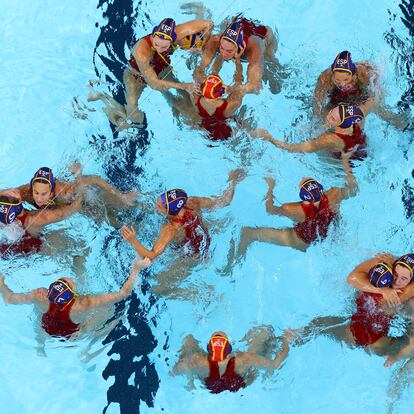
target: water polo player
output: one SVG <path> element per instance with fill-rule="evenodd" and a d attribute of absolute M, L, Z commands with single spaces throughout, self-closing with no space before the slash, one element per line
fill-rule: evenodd
<path fill-rule="evenodd" d="M 133 264 L 130 274 L 120 290 L 115 292 L 97 295 L 81 295 L 76 292 L 76 284 L 72 278 L 61 278 L 53 282 L 48 289 L 44 288 L 39 288 L 27 293 L 15 293 L 5 284 L 3 275 L 0 275 L 0 291 L 6 304 L 34 304 L 38 306 L 43 313 L 41 321 L 42 326 L 46 333 L 52 336 L 70 338 L 81 329 L 82 322 L 87 320 L 82 318 L 82 314 L 89 310 L 118 302 L 126 297 L 132 292 L 136 278 L 140 270 L 151 265 L 150 259 L 145 259 L 137 258 Z"/>

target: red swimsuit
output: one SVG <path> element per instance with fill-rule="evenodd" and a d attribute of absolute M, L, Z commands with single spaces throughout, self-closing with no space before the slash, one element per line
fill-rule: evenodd
<path fill-rule="evenodd" d="M 336 216 L 331 210 L 329 205 L 329 201 L 326 195 L 323 195 L 318 208 L 313 203 L 308 204 L 302 203 L 301 206 L 305 214 L 306 219 L 302 222 L 297 224 L 294 228 L 296 235 L 306 243 L 310 244 L 319 237 L 322 241 L 326 237 L 329 226 Z"/>
<path fill-rule="evenodd" d="M 185 236 L 181 243 L 179 243 L 179 247 L 184 247 L 185 253 L 186 256 L 204 255 L 207 253 L 210 243 L 210 237 L 201 220 L 198 216 L 194 214 L 194 210 L 184 207 L 184 217 L 174 217 L 170 220 L 175 223 L 179 223 L 184 226 Z"/>
<path fill-rule="evenodd" d="M 5 243 L 0 245 L 0 253 L 10 255 L 21 254 L 36 253 L 40 251 L 42 246 L 42 242 L 39 238 L 31 236 L 30 234 L 26 232 L 21 239 L 14 243 L 9 244 Z M 15 218 L 21 223 L 21 224 L 24 229 L 24 223 L 27 217 L 27 213 Z"/>
<path fill-rule="evenodd" d="M 172 46 L 166 51 L 160 54 L 153 48 L 151 41 L 151 35 L 147 35 L 141 39 L 146 41 L 153 51 L 152 57 L 150 61 L 150 64 L 153 68 L 156 74 L 159 75 L 164 69 L 168 68 L 171 62 L 169 56 L 173 53 L 174 49 Z M 146 82 L 142 75 L 141 75 L 140 70 L 136 61 L 135 57 L 131 54 L 129 61 L 129 65 L 134 69 L 140 73 L 140 74 L 134 74 L 135 79 L 141 79 L 146 85 Z"/>
<path fill-rule="evenodd" d="M 218 362 L 208 359 L 209 365 L 209 376 L 204 380 L 207 388 L 213 393 L 219 393 L 227 390 L 231 392 L 236 392 L 240 389 L 246 387 L 246 383 L 242 377 L 234 371 L 235 365 L 235 357 L 232 357 L 229 361 L 226 368 L 224 374 L 220 377 Z"/>
<path fill-rule="evenodd" d="M 245 18 L 242 18 L 238 21 L 242 24 L 241 25 L 243 32 L 243 38 L 247 47 L 249 37 L 254 36 L 256 36 L 262 39 L 266 38 L 267 32 L 268 30 L 266 26 L 261 25 L 257 25 L 252 21 Z"/>
<path fill-rule="evenodd" d="M 380 305 L 382 298 L 381 294 L 363 293 L 356 299 L 357 309 L 356 313 L 352 317 L 350 328 L 355 340 L 356 344 L 363 346 L 373 344 L 381 338 L 387 335 L 392 317 L 386 314 Z"/>
<path fill-rule="evenodd" d="M 209 132 L 209 136 L 211 140 L 226 140 L 231 136 L 232 132 L 231 127 L 227 123 L 225 118 L 224 113 L 227 107 L 228 102 L 225 100 L 222 105 L 216 108 L 215 112 L 211 115 L 203 108 L 200 102 L 201 97 L 199 97 L 196 104 L 198 109 L 199 114 L 202 119 L 200 126 L 204 129 Z"/>
<path fill-rule="evenodd" d="M 335 135 L 342 139 L 344 143 L 344 147 L 343 152 L 346 153 L 352 150 L 356 147 L 356 150 L 349 159 L 354 160 L 360 160 L 364 159 L 367 155 L 366 146 L 366 138 L 361 129 L 357 123 L 353 125 L 353 134 L 351 135 L 343 134 L 335 132 Z M 341 153 L 335 152 L 337 153 L 332 154 L 337 158 L 341 158 Z"/>
<path fill-rule="evenodd" d="M 70 312 L 76 299 L 72 299 L 71 302 L 64 305 L 59 305 L 50 303 L 47 313 L 43 314 L 42 319 L 42 327 L 50 336 L 65 337 L 67 338 L 79 330 L 79 324 L 75 324 L 70 318 Z"/>

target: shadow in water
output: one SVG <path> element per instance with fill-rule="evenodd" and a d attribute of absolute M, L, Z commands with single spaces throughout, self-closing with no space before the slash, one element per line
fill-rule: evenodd
<path fill-rule="evenodd" d="M 112 403 L 118 403 L 122 414 L 140 413 L 140 402 L 145 402 L 149 407 L 153 407 L 153 401 L 159 386 L 159 379 L 154 364 L 150 362 L 149 356 L 158 344 L 151 330 L 150 324 L 155 325 L 155 317 L 150 321 L 146 318 L 152 308 L 157 308 L 157 301 L 152 295 L 144 305 L 134 292 L 128 299 L 117 305 L 117 313 L 126 312 L 129 328 L 122 321 L 108 334 L 103 343 L 112 345 L 108 355 L 116 355 L 108 364 L 102 374 L 105 380 L 113 378 L 114 382 L 107 391 L 107 406 L 103 409 L 104 414 Z M 147 5 L 141 0 L 134 5 L 132 1 L 118 0 L 100 0 L 97 7 L 102 10 L 103 16 L 107 22 L 101 29 L 94 52 L 93 61 L 96 74 L 104 76 L 114 98 L 121 103 L 125 103 L 122 80 L 123 72 L 127 59 L 125 53 L 137 40 L 134 33 L 134 24 L 148 25 L 149 18 L 142 10 Z M 108 144 L 108 138 L 102 135 L 94 135 L 91 143 L 99 154 L 109 153 L 109 156 L 101 157 L 104 170 L 110 182 L 121 190 L 128 190 L 136 184 L 137 177 L 142 174 L 142 169 L 139 165 L 139 160 L 148 145 L 148 133 L 146 125 L 131 137 L 131 133 L 119 135 L 112 125 L 113 136 Z M 119 262 L 120 252 L 128 248 L 118 235 L 114 234 L 108 237 L 104 244 L 102 253 L 108 262 L 109 269 L 119 272 Z M 144 294 L 148 289 L 148 285 L 143 281 L 141 288 Z M 129 274 L 129 264 L 123 270 L 123 274 Z"/>
<path fill-rule="evenodd" d="M 396 60 L 396 73 L 406 78 L 408 87 L 401 97 L 398 103 L 399 108 L 405 110 L 411 106 L 412 112 L 414 109 L 414 0 L 402 0 L 399 5 L 401 13 L 397 15 L 389 10 L 391 25 L 397 19 L 401 19 L 408 32 L 404 34 L 398 33 L 393 27 L 384 35 L 385 39 L 395 52 Z M 405 179 L 402 191 L 402 199 L 404 206 L 407 219 L 414 219 L 414 169 L 410 177 Z M 405 132 L 408 145 L 412 144 L 414 137 L 414 126 L 410 124 L 410 129 Z"/>

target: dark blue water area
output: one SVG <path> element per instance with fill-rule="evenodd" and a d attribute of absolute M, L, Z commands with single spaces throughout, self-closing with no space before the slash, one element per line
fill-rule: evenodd
<path fill-rule="evenodd" d="M 402 95 L 398 104 L 400 109 L 405 110 L 411 107 L 411 111 L 414 112 L 414 0 L 404 0 L 400 2 L 398 12 L 394 11 L 389 11 L 391 24 L 390 30 L 385 33 L 385 39 L 394 50 L 399 73 L 407 78 L 407 89 Z M 402 192 L 402 201 L 404 205 L 406 217 L 411 220 L 414 220 L 414 170 L 408 173 L 408 178 L 401 177 L 404 181 Z M 414 121 L 411 121 L 404 134 L 407 140 L 407 149 L 404 155 L 407 155 L 409 146 L 413 144 L 414 138 Z M 391 26 L 397 19 L 402 21 L 407 30 L 405 33 L 400 33 Z"/>
<path fill-rule="evenodd" d="M 149 358 L 157 345 L 157 341 L 150 327 L 156 327 L 156 318 L 148 319 L 149 314 L 158 314 L 159 302 L 148 292 L 149 286 L 145 280 L 148 273 L 144 273 L 141 291 L 150 298 L 144 304 L 134 292 L 127 300 L 117 304 L 116 314 L 126 313 L 126 319 L 129 326 L 120 321 L 104 340 L 103 344 L 112 344 L 108 355 L 112 357 L 102 373 L 103 379 L 114 381 L 107 391 L 107 405 L 103 410 L 104 414 L 112 403 L 119 404 L 121 414 L 139 414 L 142 401 L 151 408 L 160 382 L 155 366 Z M 100 0 L 97 6 L 107 23 L 100 28 L 100 32 L 93 55 L 93 62 L 97 76 L 106 81 L 113 96 L 119 103 L 125 103 L 122 78 L 124 69 L 129 57 L 124 54 L 137 40 L 133 29 L 137 25 L 145 29 L 149 28 L 149 18 L 144 11 L 145 3 L 141 1 L 136 4 L 129 0 Z M 137 161 L 146 150 L 149 142 L 149 136 L 145 121 L 144 128 L 136 129 L 132 138 L 130 132 L 124 140 L 112 126 L 113 136 L 94 135 L 90 143 L 95 149 L 98 155 L 105 152 L 103 169 L 109 181 L 124 192 L 134 187 L 143 170 Z M 106 253 L 110 251 L 119 253 L 114 256 L 123 257 L 120 253 L 127 248 L 126 243 L 120 238 L 118 229 L 106 238 L 101 254 L 107 259 L 109 268 L 119 272 L 119 262 L 111 258 L 115 255 Z M 123 274 L 129 274 L 129 263 L 124 263 Z M 169 341 L 166 334 L 164 349 Z M 137 216 L 133 220 L 139 220 L 143 217 Z"/>

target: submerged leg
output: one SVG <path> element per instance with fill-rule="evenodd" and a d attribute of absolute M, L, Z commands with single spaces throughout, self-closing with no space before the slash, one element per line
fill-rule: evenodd
<path fill-rule="evenodd" d="M 414 376 L 414 358 L 409 360 L 400 368 L 394 372 L 391 378 L 389 388 L 387 393 L 390 400 L 387 405 L 387 414 L 391 414 L 398 411 L 394 411 L 395 406 L 400 400 L 404 391 L 412 384 Z"/>
<path fill-rule="evenodd" d="M 276 37 L 273 32 L 271 28 L 267 25 L 267 32 L 265 40 L 264 61 L 264 72 L 263 77 L 264 81 L 268 82 L 270 90 L 273 94 L 279 93 L 281 89 L 281 79 L 285 79 L 287 76 L 282 65 L 281 65 L 276 57 L 276 52 L 278 43 Z"/>
<path fill-rule="evenodd" d="M 297 345 L 303 345 L 315 336 L 326 335 L 335 340 L 340 342 L 344 342 L 351 346 L 356 344 L 349 328 L 349 318 L 345 317 L 327 316 L 325 317 L 319 317 L 314 319 L 306 326 L 299 329 L 291 330 L 290 333 L 294 333 L 296 338 L 293 342 Z"/>
<path fill-rule="evenodd" d="M 138 107 L 138 101 L 145 87 L 144 82 L 140 79 L 136 79 L 129 69 L 125 69 L 123 77 L 125 88 L 126 110 L 127 117 L 133 122 L 136 123 L 142 123 L 144 119 L 144 112 L 140 111 Z"/>
<path fill-rule="evenodd" d="M 195 266 L 199 264 L 199 260 L 187 257 L 182 257 L 177 260 L 165 271 L 158 274 L 156 278 L 159 282 L 159 284 L 151 288 L 151 291 L 156 294 L 168 297 L 172 299 L 188 300 L 192 300 L 199 297 L 199 291 L 193 287 L 182 288 L 180 286 L 191 274 Z"/>
<path fill-rule="evenodd" d="M 242 231 L 241 238 L 237 254 L 238 257 L 245 254 L 250 244 L 254 241 L 261 241 L 295 248 L 304 252 L 307 249 L 308 245 L 301 240 L 296 234 L 293 228 L 278 229 L 268 228 L 242 227 Z"/>

